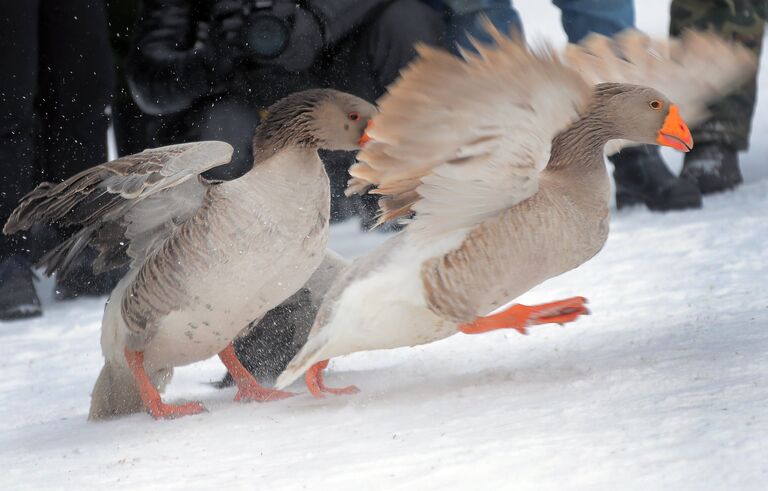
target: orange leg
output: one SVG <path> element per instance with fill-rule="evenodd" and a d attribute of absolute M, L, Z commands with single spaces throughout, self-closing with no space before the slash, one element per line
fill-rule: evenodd
<path fill-rule="evenodd" d="M 329 393 L 338 395 L 349 394 L 353 394 L 359 392 L 359 389 L 355 386 L 349 386 L 342 388 L 330 388 L 324 385 L 323 370 L 328 366 L 329 360 L 323 360 L 313 365 L 305 374 L 305 381 L 308 389 L 312 394 L 314 396 L 320 398 L 324 397 L 324 393 Z"/>
<path fill-rule="evenodd" d="M 219 353 L 219 357 L 233 378 L 237 385 L 238 391 L 235 397 L 235 401 L 239 401 L 243 400 L 248 401 L 264 402 L 288 398 L 296 394 L 275 389 L 266 388 L 260 385 L 253 376 L 242 364 L 237 357 L 233 345 L 230 343 L 223 351 Z"/>
<path fill-rule="evenodd" d="M 149 412 L 155 419 L 171 419 L 193 414 L 197 414 L 205 411 L 205 407 L 199 402 L 192 402 L 178 405 L 166 404 L 162 402 L 160 395 L 158 391 L 149 378 L 144 368 L 144 353 L 141 351 L 133 351 L 126 348 L 124 354 L 130 369 L 137 383 L 142 401 Z"/>
<path fill-rule="evenodd" d="M 479 334 L 493 330 L 509 328 L 514 329 L 523 334 L 527 334 L 527 328 L 534 325 L 550 323 L 564 324 L 575 320 L 581 315 L 590 313 L 585 305 L 588 301 L 583 297 L 574 297 L 568 299 L 540 305 L 530 306 L 518 304 L 512 306 L 500 313 L 476 319 L 473 323 L 460 325 L 460 330 L 467 334 Z"/>

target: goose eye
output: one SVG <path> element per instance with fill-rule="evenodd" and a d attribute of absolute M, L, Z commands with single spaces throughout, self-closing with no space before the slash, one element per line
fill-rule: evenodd
<path fill-rule="evenodd" d="M 649 105 L 650 107 L 655 110 L 660 110 L 663 106 L 662 102 L 658 100 L 654 100 L 649 103 Z"/>
<path fill-rule="evenodd" d="M 360 115 L 356 112 L 352 112 L 348 114 L 348 118 L 352 121 L 356 121 L 360 119 Z"/>

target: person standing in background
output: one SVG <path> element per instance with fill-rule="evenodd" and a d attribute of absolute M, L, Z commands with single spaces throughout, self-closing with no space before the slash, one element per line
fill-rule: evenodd
<path fill-rule="evenodd" d="M 111 109 L 111 117 L 115 138 L 117 155 L 121 156 L 139 153 L 145 149 L 159 146 L 152 140 L 153 127 L 160 123 L 152 116 L 143 113 L 132 99 L 129 89 L 125 71 L 125 63 L 131 51 L 135 27 L 138 23 L 141 5 L 141 0 L 106 0 L 106 5 L 110 39 L 115 67 L 116 82 Z"/>
<path fill-rule="evenodd" d="M 737 153 L 748 148 L 751 125 L 757 94 L 757 77 L 756 73 L 753 79 L 711 107 L 712 117 L 700 126 L 691 129 L 696 144 L 692 151 L 685 155 L 682 175 L 696 181 L 702 193 L 708 194 L 733 188 L 743 182 Z M 688 28 L 711 31 L 726 39 L 738 42 L 753 51 L 759 61 L 762 44 L 768 3 L 764 0 L 673 0 L 671 4 L 670 35 L 679 36 Z"/>
<path fill-rule="evenodd" d="M 231 165 L 214 169 L 205 174 L 212 179 L 232 179 L 246 172 L 252 164 L 251 143 L 254 130 L 268 106 L 290 93 L 311 88 L 335 88 L 374 102 L 397 76 L 400 69 L 415 56 L 414 42 L 437 44 L 443 33 L 444 25 L 439 15 L 419 0 L 189 0 L 145 0 L 132 52 L 127 64 L 128 80 L 134 99 L 146 114 L 162 116 L 163 122 L 157 134 L 159 144 L 215 139 L 231 143 L 235 150 Z M 355 201 L 342 195 L 348 179 L 347 170 L 355 158 L 349 153 L 329 152 L 322 154 L 331 183 L 332 200 L 331 217 L 335 221 L 347 218 Z M 366 209 L 375 210 L 375 200 L 371 200 Z"/>
<path fill-rule="evenodd" d="M 113 70 L 103 0 L 2 0 L 0 12 L 0 146 L 0 161 L 3 167 L 0 188 L 0 222 L 4 223 L 21 198 L 41 181 L 58 182 L 84 169 L 107 160 L 107 113 L 113 85 Z M 46 245 L 60 240 L 55 229 L 40 229 L 25 235 L 0 236 L 0 320 L 39 316 L 42 311 L 34 286 L 31 265 L 46 249 Z M 89 264 L 56 285 L 62 299 L 84 293 L 105 293 L 111 286 L 89 274 Z"/>
<path fill-rule="evenodd" d="M 618 208 L 642 203 L 652 210 L 662 211 L 677 210 L 702 207 L 701 194 L 694 180 L 678 177 L 672 174 L 662 158 L 657 146 L 641 145 L 627 148 L 608 157 L 614 166 L 614 178 L 616 185 L 616 202 Z M 467 34 L 485 43 L 492 41 L 483 28 L 482 17 L 487 16 L 499 30 L 506 33 L 513 29 L 524 35 L 522 23 L 517 12 L 508 0 L 429 0 L 432 5 L 442 10 L 448 19 L 448 41 L 467 49 L 473 49 Z M 634 26 L 635 20 L 633 0 L 552 0 L 561 11 L 563 27 L 570 43 L 578 43 L 591 32 L 611 36 Z"/>

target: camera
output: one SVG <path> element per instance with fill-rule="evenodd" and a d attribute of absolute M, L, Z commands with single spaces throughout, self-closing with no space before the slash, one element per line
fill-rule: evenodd
<path fill-rule="evenodd" d="M 272 8 L 275 2 L 271 0 L 247 0 L 243 7 L 244 27 L 241 42 L 243 56 L 257 60 L 271 60 L 281 55 L 287 48 L 292 27 L 283 19 L 272 14 Z"/>

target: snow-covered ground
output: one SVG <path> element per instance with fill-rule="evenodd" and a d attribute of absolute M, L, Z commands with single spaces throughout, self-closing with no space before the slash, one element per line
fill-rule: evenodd
<path fill-rule="evenodd" d="M 588 296 L 593 314 L 565 327 L 541 326 L 525 337 L 511 331 L 451 338 L 425 347 L 356 354 L 331 363 L 330 384 L 357 384 L 363 391 L 359 395 L 315 400 L 297 386 L 300 396 L 266 405 L 233 403 L 234 389 L 217 391 L 206 383 L 219 378 L 224 370 L 216 359 L 179 369 L 165 399 L 201 399 L 211 412 L 174 421 L 156 422 L 144 413 L 100 424 L 86 422 L 90 391 L 101 364 L 99 329 L 103 298 L 59 304 L 46 297 L 44 318 L 0 325 L 0 489 L 184 489 L 569 489 L 768 490 L 768 165 L 764 138 L 768 117 L 768 104 L 760 102 L 752 148 L 743 161 L 747 183 L 737 191 L 706 199 L 703 211 L 656 215 L 639 208 L 615 214 L 606 248 L 591 262 L 528 293 L 523 302 L 539 302 L 575 295 Z M 557 10 L 541 0 L 518 1 L 530 35 L 561 40 Z M 332 246 L 347 256 L 358 255 L 385 238 L 379 234 L 362 235 L 352 222 L 333 228 Z M 639 27 L 663 35 L 667 20 L 667 1 L 638 1 Z M 762 76 L 761 87 L 768 91 L 768 78 Z"/>

